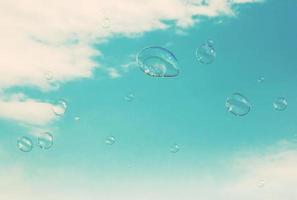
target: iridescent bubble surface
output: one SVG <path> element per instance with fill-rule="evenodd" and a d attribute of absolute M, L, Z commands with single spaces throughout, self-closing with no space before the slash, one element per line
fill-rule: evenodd
<path fill-rule="evenodd" d="M 54 104 L 52 108 L 54 113 L 59 116 L 63 116 L 65 113 L 67 109 L 67 104 L 65 100 L 61 99 L 60 100 L 59 99 L 55 105 Z"/>
<path fill-rule="evenodd" d="M 38 144 L 40 148 L 45 150 L 51 148 L 53 145 L 53 139 L 54 139 L 52 134 L 48 132 L 42 132 L 44 133 L 40 133 L 38 136 Z"/>
<path fill-rule="evenodd" d="M 153 77 L 173 77 L 178 75 L 179 74 L 178 63 L 176 58 L 174 54 L 165 48 L 159 47 L 153 46 L 155 47 L 149 47 L 142 50 L 137 56 L 137 62 L 141 70 L 146 74 Z"/>
<path fill-rule="evenodd" d="M 210 64 L 214 62 L 216 58 L 216 52 L 214 48 L 214 42 L 212 40 L 208 40 L 205 44 L 203 44 L 199 47 L 196 50 L 196 57 L 200 63 L 205 64 Z"/>
<path fill-rule="evenodd" d="M 250 112 L 251 108 L 251 105 L 248 99 L 243 95 L 239 93 L 235 93 L 233 94 L 227 98 L 226 103 L 226 107 L 229 112 L 236 116 L 242 116 L 246 115 Z"/>
<path fill-rule="evenodd" d="M 286 99 L 283 97 L 279 97 L 274 101 L 273 105 L 274 109 L 278 111 L 283 111 L 287 108 L 288 104 Z"/>
<path fill-rule="evenodd" d="M 33 148 L 33 144 L 31 139 L 27 137 L 23 136 L 23 137 L 18 138 L 17 143 L 17 147 L 20 151 L 25 152 L 30 152 Z"/>

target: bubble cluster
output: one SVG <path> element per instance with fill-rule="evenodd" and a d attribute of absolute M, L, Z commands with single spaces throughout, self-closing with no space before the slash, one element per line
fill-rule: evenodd
<path fill-rule="evenodd" d="M 59 116 L 63 116 L 65 113 L 67 109 L 67 104 L 65 100 L 59 99 L 61 100 L 57 100 L 59 101 L 54 105 L 53 106 L 52 108 L 54 113 Z"/>
<path fill-rule="evenodd" d="M 53 135 L 51 133 L 47 132 L 42 132 L 44 133 L 40 133 L 38 137 L 38 144 L 40 148 L 45 150 L 51 148 L 53 145 Z"/>
<path fill-rule="evenodd" d="M 250 112 L 251 108 L 251 105 L 249 101 L 246 97 L 239 93 L 234 93 L 229 97 L 227 98 L 226 103 L 226 107 L 229 112 L 236 116 L 242 116 L 246 115 Z"/>
<path fill-rule="evenodd" d="M 172 153 L 176 153 L 180 151 L 180 148 L 178 144 L 174 144 L 171 148 L 170 146 L 170 152 Z"/>
<path fill-rule="evenodd" d="M 141 70 L 146 74 L 153 77 L 173 77 L 178 75 L 179 74 L 178 63 L 176 58 L 175 55 L 165 48 L 155 46 L 153 47 L 149 47 L 142 50 L 137 56 L 137 62 Z"/>
<path fill-rule="evenodd" d="M 286 99 L 283 97 L 279 97 L 274 101 L 273 105 L 274 109 L 278 111 L 283 111 L 287 108 L 288 104 Z"/>
<path fill-rule="evenodd" d="M 106 137 L 105 144 L 109 145 L 113 145 L 116 141 L 115 137 L 113 136 L 109 136 L 107 139 Z"/>
<path fill-rule="evenodd" d="M 214 62 L 216 57 L 216 52 L 214 48 L 214 42 L 212 40 L 208 40 L 205 44 L 203 44 L 199 47 L 196 50 L 196 57 L 200 63 L 205 64 L 210 64 Z"/>
<path fill-rule="evenodd" d="M 30 138 L 24 136 L 19 138 L 18 137 L 17 143 L 17 147 L 20 151 L 25 152 L 30 152 L 33 148 L 33 144 Z"/>

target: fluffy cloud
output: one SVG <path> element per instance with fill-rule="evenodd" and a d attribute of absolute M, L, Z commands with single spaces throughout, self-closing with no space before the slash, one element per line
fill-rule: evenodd
<path fill-rule="evenodd" d="M 193 16 L 204 16 L 213 17 L 223 15 L 234 15 L 232 7 L 237 4 L 255 2 L 255 0 L 209 0 L 206 4 L 204 0 L 152 0 L 148 1 L 140 0 L 127 0 L 123 2 L 116 0 L 55 0 L 51 1 L 33 0 L 11 0 L 7 1 L 0 1 L 0 23 L 1 27 L 0 38 L 0 52 L 1 56 L 0 63 L 0 91 L 16 86 L 36 87 L 45 91 L 56 88 L 44 77 L 47 72 L 51 72 L 56 82 L 61 83 L 77 79 L 92 77 L 93 70 L 101 66 L 91 59 L 96 56 L 100 56 L 100 50 L 92 48 L 92 44 L 108 40 L 115 35 L 120 35 L 130 37 L 154 30 L 161 30 L 170 27 L 165 21 L 174 21 L 176 26 L 179 30 L 193 26 L 196 22 Z M 110 76 L 114 78 L 120 75 L 113 69 L 106 69 Z M 0 110 L 0 117 L 8 118 L 7 114 Z M 46 113 L 45 106 L 40 107 L 40 112 Z M 23 102 L 18 105 L 21 110 L 23 105 L 27 105 Z M 29 111 L 25 107 L 23 112 Z M 21 120 L 21 116 L 16 120 Z"/>
<path fill-rule="evenodd" d="M 184 199 L 191 200 L 203 199 L 212 200 L 228 200 L 232 199 L 243 200 L 277 200 L 281 199 L 288 200 L 295 200 L 297 196 L 297 192 L 295 187 L 297 183 L 297 151 L 293 149 L 278 149 L 277 150 L 259 153 L 253 153 L 245 157 L 236 157 L 230 161 L 229 165 L 231 170 L 221 168 L 220 179 L 213 174 L 204 173 L 199 175 L 194 171 L 185 176 L 176 173 L 172 176 L 166 178 L 159 175 L 137 177 L 125 177 L 124 173 L 120 178 L 110 173 L 107 180 L 93 172 L 88 172 L 73 168 L 62 168 L 34 169 L 34 178 L 28 178 L 29 174 L 22 165 L 18 165 L 9 169 L 1 169 L 0 174 L 1 178 L 0 183 L 0 199 L 7 200 L 38 200 L 41 196 L 45 200 L 59 199 L 68 200 L 94 199 L 123 200 L 148 200 L 152 199 L 159 200 L 169 199 L 176 200 Z"/>
<path fill-rule="evenodd" d="M 11 119 L 19 122 L 24 123 L 35 125 L 44 125 L 52 121 L 55 117 L 51 103 L 41 102 L 40 101 L 28 98 L 23 94 L 15 94 L 11 96 L 7 96 L 4 98 L 0 99 L 0 117 L 3 118 Z"/>

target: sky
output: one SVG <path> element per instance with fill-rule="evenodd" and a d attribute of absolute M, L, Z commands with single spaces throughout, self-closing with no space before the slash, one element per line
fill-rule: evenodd
<path fill-rule="evenodd" d="M 0 136 L 0 200 L 53 200 L 57 199 L 68 200 L 137 200 L 195 200 L 199 199 L 214 200 L 249 200 L 295 200 L 297 196 L 295 186 L 297 182 L 297 95 L 295 91 L 297 80 L 295 75 L 297 63 L 295 56 L 297 51 L 296 36 L 297 1 L 290 0 L 150 0 L 105 1 L 101 0 L 69 1 L 5 0 L 0 2 L 0 55 Z M 136 57 L 141 50 L 150 46 L 159 46 L 167 49 L 176 56 L 180 72 L 178 76 L 167 78 L 150 77 L 139 69 Z M 251 104 L 251 110 L 247 115 L 239 117 L 228 112 L 225 105 L 226 99 L 236 92 L 245 96 Z M 195 56 L 196 49 L 208 40 L 212 40 L 216 54 L 215 62 L 206 65 L 199 62 Z M 49 132 L 54 136 L 53 146 L 46 150 L 39 148 L 37 138 L 43 132 Z M 17 139 L 24 135 L 33 141 L 33 151 L 23 152 L 17 148 Z M 53 111 L 53 106 L 62 99 L 68 104 L 64 116 L 57 116 Z M 273 104 L 278 97 L 285 98 L 289 106 L 281 112 L 274 109 Z M 115 142 L 111 145 L 106 144 L 106 138 L 114 137 Z M 170 149 L 176 145 L 180 150 L 173 154 Z M 133 96 L 130 102 L 125 98 Z"/>

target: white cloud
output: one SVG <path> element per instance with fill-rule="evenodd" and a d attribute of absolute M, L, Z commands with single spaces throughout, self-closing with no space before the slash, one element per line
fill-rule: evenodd
<path fill-rule="evenodd" d="M 14 162 L 14 167 L 9 168 L 2 167 L 0 171 L 0 200 L 39 200 L 41 195 L 44 200 L 61 199 L 66 200 L 97 199 L 116 200 L 120 199 L 125 200 L 162 200 L 166 199 L 177 200 L 183 199 L 190 200 L 204 199 L 211 200 L 228 200 L 232 199 L 243 200 L 277 200 L 281 199 L 288 200 L 295 200 L 297 197 L 296 183 L 297 185 L 297 153 L 296 149 L 280 149 L 260 154 L 256 153 L 251 154 L 247 157 L 235 157 L 229 164 L 231 170 L 221 169 L 219 178 L 214 174 L 209 174 L 205 173 L 199 175 L 194 171 L 188 175 L 175 173 L 173 176 L 167 177 L 159 174 L 151 175 L 144 174 L 140 177 L 133 176 L 127 177 L 124 173 L 120 176 L 112 174 L 108 175 L 106 179 L 95 172 L 82 171 L 74 166 L 69 167 L 58 165 L 62 168 L 54 168 L 52 167 L 39 169 L 35 168 L 28 171 L 24 164 L 18 165 Z M 259 186 L 262 180 L 264 180 L 264 184 Z M 30 174 L 34 170 L 34 177 Z M 29 165 L 26 167 L 33 167 Z"/>
<path fill-rule="evenodd" d="M 0 99 L 0 118 L 11 119 L 19 122 L 26 123 L 34 125 L 44 125 L 51 122 L 51 121 L 55 119 L 55 116 L 52 108 L 52 104 L 28 98 L 23 94 L 15 94 L 11 96 L 7 96 L 4 98 Z"/>
<path fill-rule="evenodd" d="M 213 17 L 221 15 L 233 15 L 232 6 L 241 3 L 255 2 L 255 0 L 209 0 L 208 4 L 202 0 L 183 2 L 183 0 L 128 0 L 124 1 L 112 0 L 55 0 L 51 1 L 37 0 L 10 0 L 8 1 L 0 1 L 0 23 L 1 27 L 0 38 L 0 52 L 1 56 L 0 63 L 0 91 L 15 86 L 26 86 L 35 87 L 44 90 L 57 89 L 44 77 L 48 70 L 52 73 L 55 81 L 61 84 L 75 79 L 92 77 L 93 70 L 101 65 L 89 58 L 100 55 L 100 51 L 92 48 L 91 43 L 105 41 L 112 38 L 114 34 L 132 37 L 149 31 L 166 29 L 169 25 L 164 21 L 174 21 L 179 30 L 193 26 L 196 22 L 192 17 L 197 16 L 206 16 Z M 26 105 L 35 103 L 40 106 L 40 112 L 47 113 L 47 104 L 40 104 L 33 100 L 16 104 L 20 108 Z M 119 76 L 114 69 L 109 73 L 113 78 Z M 0 110 L 0 115 L 5 118 L 10 116 Z M 25 117 L 16 117 L 21 121 Z M 45 117 L 45 122 L 51 117 Z"/>

